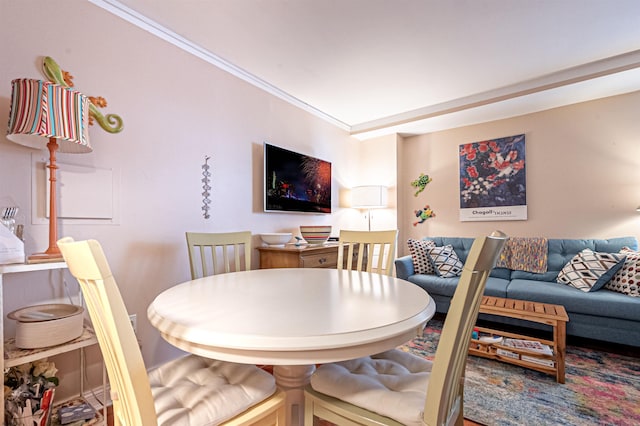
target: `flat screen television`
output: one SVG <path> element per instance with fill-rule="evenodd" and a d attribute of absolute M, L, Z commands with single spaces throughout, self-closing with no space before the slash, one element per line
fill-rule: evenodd
<path fill-rule="evenodd" d="M 288 150 L 264 142 L 264 212 L 271 212 L 331 213 L 331 201 L 332 179 L 330 162 Z"/>

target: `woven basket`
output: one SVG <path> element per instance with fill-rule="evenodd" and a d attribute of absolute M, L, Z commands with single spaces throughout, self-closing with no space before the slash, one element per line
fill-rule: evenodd
<path fill-rule="evenodd" d="M 69 304 L 46 304 L 26 307 L 16 310 L 6 316 L 17 321 L 15 343 L 18 348 L 31 349 L 47 347 L 59 345 L 78 338 L 83 332 L 83 307 Z"/>

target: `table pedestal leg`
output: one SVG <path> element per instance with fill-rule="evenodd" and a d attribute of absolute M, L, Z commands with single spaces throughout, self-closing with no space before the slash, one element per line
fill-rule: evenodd
<path fill-rule="evenodd" d="M 273 372 L 277 386 L 282 390 L 286 392 L 287 420 L 286 424 L 293 426 L 302 426 L 304 421 L 304 388 L 309 382 L 311 374 L 315 371 L 315 365 L 302 365 L 290 366 L 274 365 Z"/>

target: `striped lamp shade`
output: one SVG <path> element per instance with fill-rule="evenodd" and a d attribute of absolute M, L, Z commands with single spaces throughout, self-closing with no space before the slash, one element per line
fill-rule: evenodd
<path fill-rule="evenodd" d="M 21 145 L 42 149 L 44 137 L 57 139 L 60 152 L 69 153 L 87 153 L 92 151 L 88 137 L 89 109 L 88 98 L 78 91 L 50 82 L 32 79 L 14 79 L 12 83 L 12 95 L 7 138 Z"/>

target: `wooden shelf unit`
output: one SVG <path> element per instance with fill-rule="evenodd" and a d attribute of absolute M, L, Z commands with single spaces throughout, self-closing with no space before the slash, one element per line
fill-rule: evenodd
<path fill-rule="evenodd" d="M 553 333 L 553 340 L 542 339 L 521 334 L 511 333 L 504 331 L 481 327 L 476 327 L 480 333 L 516 339 L 537 341 L 551 347 L 553 355 L 547 355 L 528 350 L 515 348 L 497 343 L 491 343 L 483 342 L 477 339 L 472 339 L 470 344 L 469 353 L 473 355 L 502 361 L 556 376 L 556 382 L 565 384 L 566 323 L 569 319 L 564 307 L 560 305 L 548 304 L 515 299 L 510 299 L 487 296 L 483 296 L 479 312 L 487 314 L 519 319 L 548 325 L 552 327 Z M 517 358 L 510 357 L 497 352 L 499 348 L 516 354 Z M 553 366 L 541 365 L 549 360 L 553 362 Z M 522 359 L 522 356 L 530 357 L 530 360 Z"/>
<path fill-rule="evenodd" d="M 534 351 L 526 350 L 504 345 L 500 343 L 490 343 L 481 341 L 477 339 L 471 339 L 469 354 L 486 358 L 494 359 L 531 369 L 555 376 L 557 373 L 557 363 L 555 353 L 551 355 L 543 354 Z M 483 327 L 474 327 L 482 334 L 486 334 L 508 338 L 526 340 L 534 340 L 553 348 L 554 345 L 552 341 L 527 336 Z M 517 358 L 498 353 L 500 349 L 511 352 L 517 355 Z M 541 361 L 537 363 L 534 361 L 520 358 L 524 355 Z M 543 365 L 542 362 L 552 362 L 552 366 Z M 559 382 L 564 384 L 564 380 Z"/>
<path fill-rule="evenodd" d="M 95 334 L 92 329 L 85 327 L 81 336 L 67 343 L 51 347 L 32 349 L 20 349 L 15 346 L 15 339 L 12 337 L 6 338 L 4 331 L 4 275 L 9 274 L 51 270 L 60 270 L 61 274 L 67 267 L 66 262 L 46 262 L 44 263 L 0 265 L 0 338 L 3 343 L 3 356 L 0 362 L 0 368 L 3 372 L 4 369 L 76 350 L 82 351 L 86 347 L 98 344 Z M 108 421 L 104 407 L 94 407 L 98 413 L 96 419 L 92 424 L 108 425 Z M 0 393 L 3 402 L 0 406 L 0 421 L 5 422 L 4 388 Z M 106 376 L 103 369 L 103 403 L 107 402 L 107 389 Z M 84 398 L 84 379 L 81 373 L 80 390 L 80 398 Z M 81 371 L 85 368 L 84 355 L 81 351 Z M 54 413 L 60 404 L 54 401 Z M 104 415 L 100 414 L 99 410 L 103 409 Z"/>

